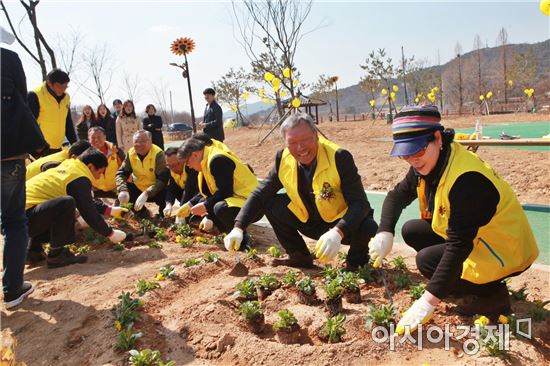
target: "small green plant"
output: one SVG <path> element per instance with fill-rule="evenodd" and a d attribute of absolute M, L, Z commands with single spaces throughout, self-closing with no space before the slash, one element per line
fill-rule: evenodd
<path fill-rule="evenodd" d="M 368 264 L 364 264 L 366 265 L 360 266 L 358 267 L 357 272 L 358 275 L 360 279 L 361 279 L 366 283 L 372 282 L 373 280 L 372 276 L 371 271 Z"/>
<path fill-rule="evenodd" d="M 73 244 L 64 245 L 66 246 L 64 247 L 68 249 L 73 253 L 76 254 L 85 254 L 90 252 L 91 250 L 91 246 L 86 244 L 80 245 Z"/>
<path fill-rule="evenodd" d="M 196 258 L 189 258 L 184 261 L 184 266 L 188 268 L 189 267 L 195 266 L 200 264 L 200 259 Z"/>
<path fill-rule="evenodd" d="M 146 219 L 142 219 L 140 222 L 140 227 L 141 227 L 148 231 L 153 231 L 151 230 L 155 227 L 154 226 L 150 220 Z"/>
<path fill-rule="evenodd" d="M 129 363 L 132 366 L 175 366 L 175 361 L 164 362 L 162 360 L 160 352 L 156 350 L 154 351 L 149 349 L 145 349 L 140 351 L 134 350 L 129 351 L 130 354 Z"/>
<path fill-rule="evenodd" d="M 397 273 L 396 275 L 395 273 L 394 281 L 397 287 L 402 289 L 407 288 L 412 284 L 412 281 L 409 275 L 405 273 Z"/>
<path fill-rule="evenodd" d="M 185 238 L 191 236 L 193 233 L 193 228 L 189 225 L 185 223 L 181 223 L 183 224 L 175 224 L 171 226 L 171 230 L 175 232 L 176 234 L 181 236 Z"/>
<path fill-rule="evenodd" d="M 337 259 L 340 261 L 346 261 L 347 257 L 347 253 L 343 252 L 339 252 L 337 255 Z"/>
<path fill-rule="evenodd" d="M 269 291 L 272 291 L 280 287 L 280 283 L 276 276 L 273 274 L 264 274 L 259 277 L 259 279 L 256 283 L 257 286 Z"/>
<path fill-rule="evenodd" d="M 43 245 L 43 249 L 46 254 L 49 254 L 51 250 L 51 244 L 49 243 L 47 243 Z"/>
<path fill-rule="evenodd" d="M 288 286 L 295 286 L 295 285 L 298 280 L 298 273 L 294 271 L 289 271 L 283 276 L 281 281 L 283 285 Z"/>
<path fill-rule="evenodd" d="M 414 286 L 415 285 L 411 285 L 409 288 L 409 293 L 413 301 L 418 300 L 423 294 L 425 290 L 426 286 L 425 284 L 421 284 Z"/>
<path fill-rule="evenodd" d="M 173 279 L 176 277 L 175 266 L 173 265 L 166 265 L 168 266 L 164 266 L 159 269 L 159 274 L 163 276 L 165 278 Z"/>
<path fill-rule="evenodd" d="M 525 284 L 518 290 L 514 290 L 509 288 L 509 291 L 511 295 L 514 299 L 519 301 L 523 301 L 527 300 L 528 293 L 526 284 Z"/>
<path fill-rule="evenodd" d="M 255 288 L 256 284 L 254 280 L 250 279 L 247 279 L 243 281 L 236 285 L 236 289 L 235 294 L 237 297 L 241 297 L 247 300 L 256 300 L 257 298 L 257 294 Z"/>
<path fill-rule="evenodd" d="M 121 203 L 120 207 L 128 209 L 129 211 L 133 209 L 133 203 L 129 202 L 128 203 L 122 204 Z"/>
<path fill-rule="evenodd" d="M 327 298 L 327 300 L 333 300 L 337 299 L 342 296 L 343 290 L 345 289 L 341 286 L 341 282 L 340 278 L 335 278 L 333 279 L 325 282 L 323 286 L 323 288 L 326 294 Z"/>
<path fill-rule="evenodd" d="M 154 234 L 155 232 L 154 238 L 157 240 L 163 241 L 167 239 L 166 231 L 167 230 L 161 227 L 155 227 L 154 230 Z"/>
<path fill-rule="evenodd" d="M 403 271 L 407 270 L 407 266 L 405 262 L 405 258 L 401 256 L 397 256 L 399 257 L 394 258 L 393 263 L 395 269 Z"/>
<path fill-rule="evenodd" d="M 117 334 L 115 344 L 113 345 L 114 349 L 118 350 L 125 351 L 132 349 L 134 345 L 136 340 L 144 335 L 140 332 L 134 333 L 131 325 L 128 327 L 120 330 Z"/>
<path fill-rule="evenodd" d="M 322 273 L 325 279 L 325 281 L 330 281 L 339 277 L 341 274 L 342 273 L 341 269 L 332 267 L 331 265 L 327 265 L 323 270 Z"/>
<path fill-rule="evenodd" d="M 278 320 L 273 323 L 273 330 L 276 332 L 280 330 L 288 330 L 292 327 L 297 324 L 297 320 L 293 313 L 289 310 L 287 309 L 283 309 L 277 312 L 279 317 Z"/>
<path fill-rule="evenodd" d="M 176 243 L 178 243 L 182 248 L 186 248 L 192 246 L 193 242 L 193 241 L 191 238 L 182 236 L 181 235 L 177 235 L 176 238 Z"/>
<path fill-rule="evenodd" d="M 152 249 L 156 248 L 157 249 L 161 249 L 163 247 L 162 244 L 161 244 L 156 241 L 152 241 L 148 243 L 148 247 Z"/>
<path fill-rule="evenodd" d="M 216 253 L 212 253 L 207 251 L 203 254 L 203 258 L 205 262 L 210 263 L 217 262 L 219 258 L 219 257 Z"/>
<path fill-rule="evenodd" d="M 211 244 L 210 239 L 206 237 L 200 236 L 196 236 L 195 238 L 198 243 L 201 244 L 206 245 Z"/>
<path fill-rule="evenodd" d="M 143 279 L 139 279 L 136 285 L 136 289 L 138 296 L 142 296 L 146 293 L 160 287 L 159 283 L 155 281 L 147 281 Z"/>
<path fill-rule="evenodd" d="M 117 243 L 113 245 L 112 248 L 113 251 L 122 251 L 126 249 L 125 245 L 121 243 Z"/>
<path fill-rule="evenodd" d="M 508 351 L 504 348 L 500 347 L 499 336 L 492 330 L 490 334 L 488 329 L 483 325 L 477 325 L 479 332 L 479 341 L 480 345 L 485 352 L 490 356 L 495 357 L 502 359 L 508 359 L 509 357 Z"/>
<path fill-rule="evenodd" d="M 143 303 L 137 298 L 132 298 L 129 292 L 124 292 L 118 297 L 120 302 L 113 307 L 112 311 L 114 319 L 115 324 L 119 330 L 123 327 L 128 327 L 132 326 L 135 320 L 139 319 L 139 314 L 138 312 L 139 308 L 143 306 Z"/>
<path fill-rule="evenodd" d="M 305 293 L 303 294 L 311 295 L 315 293 L 315 283 L 310 276 L 306 276 L 299 280 L 296 284 L 296 286 L 300 292 Z"/>
<path fill-rule="evenodd" d="M 535 303 L 535 307 L 529 310 L 528 312 L 528 316 L 532 318 L 535 322 L 539 322 L 543 321 L 547 317 L 549 312 L 548 310 L 543 307 L 550 303 L 550 300 L 546 301 L 536 300 Z"/>
<path fill-rule="evenodd" d="M 213 238 L 214 245 L 222 247 L 224 244 L 224 235 L 222 234 L 218 235 Z"/>
<path fill-rule="evenodd" d="M 280 258 L 282 255 L 282 253 L 279 247 L 275 246 L 272 246 L 267 249 L 267 253 L 272 257 L 276 258 Z"/>
<path fill-rule="evenodd" d="M 96 234 L 94 230 L 90 228 L 87 228 L 84 232 L 84 241 L 89 242 L 93 242 L 96 238 Z"/>
<path fill-rule="evenodd" d="M 345 329 L 343 325 L 347 317 L 342 313 L 341 313 L 333 317 L 328 318 L 322 330 L 322 335 L 326 338 L 329 343 L 336 343 L 341 341 L 342 337 L 345 333 Z"/>
<path fill-rule="evenodd" d="M 257 249 L 253 248 L 246 251 L 246 259 L 254 261 L 258 261 L 260 258 L 258 254 L 258 253 Z"/>
<path fill-rule="evenodd" d="M 392 305 L 382 305 L 378 308 L 370 304 L 367 315 L 365 317 L 365 325 L 366 329 L 370 331 L 376 326 L 382 326 L 386 328 L 393 322 L 396 315 Z"/>
<path fill-rule="evenodd" d="M 246 320 L 251 320 L 256 318 L 262 315 L 263 311 L 258 301 L 246 301 L 242 303 L 241 303 L 239 307 L 239 314 Z"/>
<path fill-rule="evenodd" d="M 341 275 L 341 284 L 345 290 L 357 291 L 359 289 L 360 283 L 360 278 L 358 274 L 353 272 L 346 272 Z"/>

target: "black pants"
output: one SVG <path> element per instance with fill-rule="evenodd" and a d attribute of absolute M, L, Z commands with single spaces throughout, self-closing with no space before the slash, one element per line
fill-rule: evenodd
<path fill-rule="evenodd" d="M 117 199 L 117 193 L 114 191 L 108 191 L 98 190 L 94 190 L 93 193 L 94 198 L 100 199 L 98 198 L 112 198 Z"/>
<path fill-rule="evenodd" d="M 226 201 L 223 200 L 216 203 L 211 210 L 208 211 L 208 218 L 211 219 L 219 230 L 224 233 L 229 233 L 233 228 L 235 219 L 239 212 L 241 208 L 239 207 L 229 207 Z M 252 222 L 256 222 L 264 215 L 261 211 L 257 213 Z"/>
<path fill-rule="evenodd" d="M 436 234 L 432 229 L 430 222 L 420 219 L 415 219 L 405 223 L 402 228 L 402 236 L 406 244 L 417 250 L 416 260 L 417 268 L 426 278 L 431 279 L 437 268 L 445 250 L 445 239 Z M 451 293 L 457 295 L 471 294 L 480 296 L 484 296 L 495 293 L 501 287 L 507 286 L 502 281 L 502 279 L 483 284 L 476 284 L 460 278 L 455 281 L 455 287 Z"/>
<path fill-rule="evenodd" d="M 159 209 L 159 214 L 163 214 L 162 213 L 166 205 L 165 199 L 166 195 L 166 188 L 164 188 L 154 196 L 149 196 L 147 202 L 154 202 L 158 205 Z M 143 193 L 135 184 L 131 183 L 127 183 L 127 185 L 130 197 L 130 202 L 135 203 L 138 197 Z"/>
<path fill-rule="evenodd" d="M 31 239 L 31 245 L 30 250 L 35 251 L 41 251 L 41 243 L 49 242 L 52 250 L 63 248 L 65 245 L 74 243 L 75 239 L 75 234 L 74 229 L 76 204 L 74 198 L 70 196 L 64 196 L 46 201 L 26 210 L 28 221 L 29 236 Z"/>
<path fill-rule="evenodd" d="M 309 253 L 307 246 L 300 233 L 301 233 L 313 239 L 317 239 L 326 232 L 337 224 L 338 221 L 328 223 L 323 221 L 302 223 L 287 207 L 290 201 L 289 197 L 285 194 L 277 194 L 271 201 L 265 213 L 280 243 L 289 255 L 297 251 L 305 254 Z M 371 212 L 360 224 L 357 230 L 343 238 L 342 243 L 350 246 L 347 257 L 347 261 L 350 265 L 357 266 L 367 264 L 369 260 L 368 249 L 368 244 L 370 240 L 377 232 L 378 226 L 374 220 Z"/>

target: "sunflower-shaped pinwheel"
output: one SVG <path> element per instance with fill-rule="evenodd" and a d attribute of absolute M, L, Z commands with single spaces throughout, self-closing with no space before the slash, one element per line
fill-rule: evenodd
<path fill-rule="evenodd" d="M 183 38 L 179 38 L 172 42 L 171 46 L 171 50 L 173 54 L 180 55 L 185 55 L 190 53 L 194 50 L 195 46 L 195 42 L 190 38 L 186 37 L 181 37 Z"/>

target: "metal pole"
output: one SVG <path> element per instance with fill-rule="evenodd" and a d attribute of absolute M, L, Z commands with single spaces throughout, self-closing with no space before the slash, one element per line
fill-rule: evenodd
<path fill-rule="evenodd" d="M 193 104 L 191 87 L 190 76 L 189 67 L 186 55 L 186 53 L 184 53 L 186 67 L 187 77 L 188 90 L 189 94 L 190 106 L 190 110 L 192 123 L 193 133 L 195 134 L 197 131 L 196 127 L 196 123 Z"/>
<path fill-rule="evenodd" d="M 335 81 L 335 85 L 336 101 L 336 107 L 337 121 L 339 121 L 339 109 L 338 92 L 337 84 Z"/>

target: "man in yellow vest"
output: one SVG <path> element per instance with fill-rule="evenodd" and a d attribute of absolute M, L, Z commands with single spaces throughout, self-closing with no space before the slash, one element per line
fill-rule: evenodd
<path fill-rule="evenodd" d="M 116 198 L 116 174 L 122 163 L 125 157 L 123 151 L 119 149 L 112 143 L 107 141 L 105 130 L 101 127 L 95 126 L 97 127 L 91 127 L 88 131 L 88 139 L 93 147 L 102 152 L 107 158 L 108 164 L 104 172 L 99 179 L 95 179 L 92 183 L 94 190 L 94 198 L 107 197 Z"/>
<path fill-rule="evenodd" d="M 166 165 L 170 171 L 170 178 L 167 186 L 166 201 L 166 206 L 163 212 L 164 216 L 168 217 L 172 216 L 173 206 L 176 199 L 180 202 L 180 206 L 186 203 L 198 193 L 197 182 L 197 172 L 190 168 L 177 158 L 178 148 L 170 147 L 164 151 L 165 157 Z M 176 217 L 176 223 L 184 222 L 184 218 Z"/>
<path fill-rule="evenodd" d="M 325 139 L 319 138 L 313 119 L 307 113 L 296 113 L 285 120 L 281 126 L 281 132 L 284 138 L 286 147 L 277 153 L 274 166 L 268 176 L 251 195 L 235 220 L 235 227 L 224 240 L 228 250 L 238 247 L 242 238 L 242 232 L 251 222 L 250 218 L 260 211 L 264 211 L 280 243 L 286 250 L 289 258 L 274 261 L 274 265 L 285 265 L 295 267 L 313 267 L 313 258 L 300 233 L 318 240 L 315 249 L 316 256 L 323 262 L 333 260 L 339 252 L 341 243 L 350 245 L 346 261 L 349 268 L 356 268 L 368 263 L 368 242 L 376 233 L 377 225 L 373 218 L 373 213 L 364 190 L 352 156 L 348 151 Z M 287 193 L 277 194 L 283 187 Z"/>
<path fill-rule="evenodd" d="M 89 148 L 76 159 L 67 159 L 58 166 L 36 176 L 26 183 L 26 214 L 28 219 L 29 235 L 31 239 L 31 245 L 29 251 L 29 261 L 36 262 L 41 258 L 41 243 L 49 242 L 51 247 L 47 257 L 47 265 L 51 268 L 86 262 L 87 256 L 76 256 L 69 250 L 64 247 L 75 242 L 74 222 L 76 208 L 85 222 L 93 229 L 113 242 L 118 243 L 126 239 L 126 234 L 122 231 L 113 229 L 102 219 L 101 214 L 121 218 L 129 211 L 123 208 L 108 206 L 99 201 L 94 201 L 91 192 L 93 179 L 99 177 L 104 171 L 107 164 L 107 159 L 103 154 L 94 148 Z"/>
<path fill-rule="evenodd" d="M 197 179 L 198 188 L 200 193 L 189 201 L 182 205 L 176 215 L 180 217 L 185 217 L 191 214 L 204 217 L 198 227 L 205 231 L 211 230 L 214 224 L 222 232 L 227 233 L 232 229 L 235 218 L 251 192 L 257 187 L 258 183 L 257 179 L 248 166 L 233 152 L 225 145 L 219 141 L 208 138 L 194 138 L 187 139 L 178 152 L 178 158 L 188 166 L 199 173 Z M 243 250 L 251 245 L 252 241 L 248 234 L 243 232 L 241 249 Z M 255 212 L 252 222 L 259 220 L 262 212 Z"/>
<path fill-rule="evenodd" d="M 37 175 L 53 167 L 58 166 L 62 162 L 70 158 L 75 159 L 77 157 L 91 146 L 89 142 L 85 140 L 80 140 L 70 146 L 70 148 L 66 150 L 62 150 L 56 153 L 42 157 L 34 161 L 27 166 L 26 177 L 27 181 Z"/>
<path fill-rule="evenodd" d="M 452 294 L 457 296 L 458 310 L 467 315 L 482 314 L 495 317 L 511 312 L 508 290 L 502 279 L 517 275 L 529 268 L 538 255 L 538 249 L 525 213 L 510 186 L 486 163 L 475 154 L 466 150 L 461 144 L 453 141 L 454 131 L 444 129 L 440 122 L 440 113 L 435 106 L 403 107 L 396 116 L 392 125 L 394 144 L 391 155 L 399 157 L 411 165 L 407 175 L 387 196 L 383 206 L 379 231 L 369 245 L 375 268 L 392 249 L 394 230 L 402 210 L 417 198 L 420 206 L 420 218 L 406 222 L 402 228 L 402 236 L 406 243 L 417 251 L 416 262 L 418 269 L 429 281 L 425 292 L 407 311 L 396 327 L 397 334 L 413 332 L 419 325 L 428 322 L 440 301 Z"/>
<path fill-rule="evenodd" d="M 163 151 L 157 146 L 152 144 L 152 136 L 150 132 L 143 130 L 139 130 L 133 136 L 133 147 L 129 149 L 128 154 L 116 174 L 116 181 L 119 203 L 123 204 L 131 202 L 135 211 L 139 212 L 144 217 L 148 217 L 150 212 L 146 209 L 142 210 L 147 201 L 154 202 L 158 205 L 159 211 L 158 215 L 161 216 L 165 207 L 166 185 L 169 178 L 169 171 L 166 165 Z M 131 182 L 127 181 L 131 178 Z"/>
<path fill-rule="evenodd" d="M 28 95 L 28 104 L 38 123 L 46 141 L 50 145 L 49 150 L 42 155 L 47 155 L 61 151 L 62 145 L 65 138 L 72 144 L 77 141 L 75 130 L 71 116 L 70 105 L 70 98 L 66 91 L 70 79 L 67 73 L 58 69 L 54 69 L 47 74 L 47 80 L 33 91 L 30 91 Z"/>

